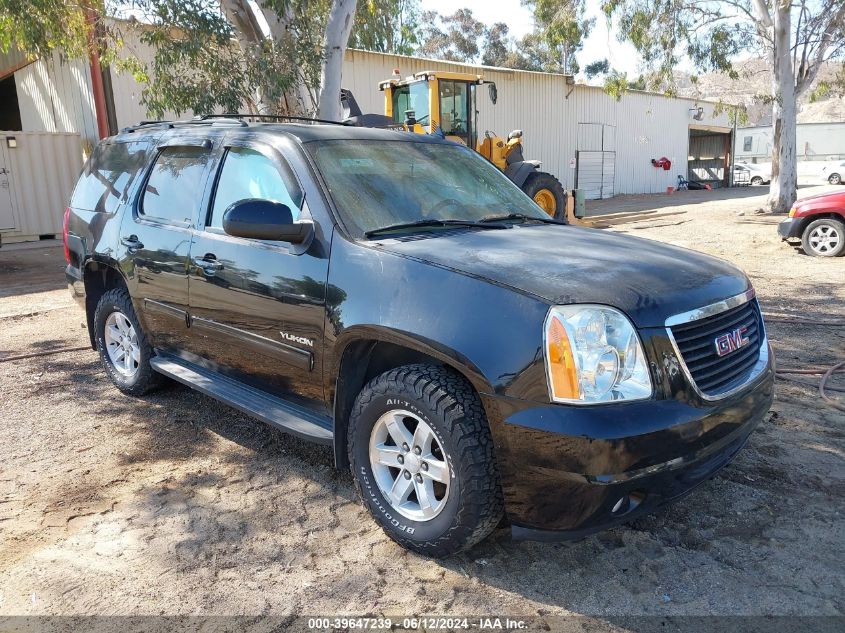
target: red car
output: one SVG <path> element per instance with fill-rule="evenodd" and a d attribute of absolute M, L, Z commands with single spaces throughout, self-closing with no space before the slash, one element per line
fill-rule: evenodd
<path fill-rule="evenodd" d="M 788 219 L 781 222 L 778 227 L 778 233 L 784 241 L 793 242 L 800 241 L 803 250 L 808 255 L 824 257 L 842 256 L 845 252 L 845 192 L 841 193 L 828 193 L 812 196 L 796 201 L 790 210 Z"/>

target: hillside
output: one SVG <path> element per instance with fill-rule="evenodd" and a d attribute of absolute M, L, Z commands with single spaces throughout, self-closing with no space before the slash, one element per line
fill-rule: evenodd
<path fill-rule="evenodd" d="M 761 97 L 770 93 L 771 73 L 762 59 L 750 59 L 738 65 L 740 76 L 736 81 L 721 73 L 708 73 L 698 76 L 697 84 L 692 83 L 688 74 L 677 73 L 675 79 L 679 95 L 700 98 L 710 100 L 744 104 L 748 109 L 749 120 L 748 125 L 767 125 L 771 123 L 771 106 L 765 103 Z M 798 123 L 808 123 L 838 121 L 845 121 L 845 99 L 838 97 L 825 98 L 814 103 L 809 103 L 809 95 L 819 80 L 835 75 L 837 64 L 830 61 L 819 73 L 815 83 L 799 100 Z"/>

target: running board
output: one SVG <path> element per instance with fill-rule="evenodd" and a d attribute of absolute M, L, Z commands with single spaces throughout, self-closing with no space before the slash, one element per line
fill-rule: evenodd
<path fill-rule="evenodd" d="M 183 359 L 168 355 L 158 355 L 149 360 L 152 368 L 160 373 L 284 431 L 311 441 L 331 445 L 333 438 L 330 418 L 316 414 L 298 406 Z"/>

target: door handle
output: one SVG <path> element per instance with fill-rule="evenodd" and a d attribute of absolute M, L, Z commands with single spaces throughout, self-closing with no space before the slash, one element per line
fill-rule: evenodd
<path fill-rule="evenodd" d="M 217 271 L 223 269 L 223 264 L 219 262 L 214 254 L 208 253 L 203 256 L 196 256 L 191 259 L 195 265 L 202 269 L 206 275 L 212 275 Z"/>
<path fill-rule="evenodd" d="M 127 237 L 124 237 L 120 239 L 121 244 L 126 247 L 129 252 L 134 252 L 144 247 L 143 243 L 140 242 L 137 236 L 133 234 Z"/>

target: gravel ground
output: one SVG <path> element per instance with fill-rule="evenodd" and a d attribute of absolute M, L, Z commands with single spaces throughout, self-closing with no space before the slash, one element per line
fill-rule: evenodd
<path fill-rule="evenodd" d="M 436 562 L 401 550 L 382 533 L 355 500 L 350 474 L 335 472 L 329 450 L 293 439 L 193 391 L 174 385 L 141 400 L 123 396 L 109 384 L 93 350 L 84 350 L 3 362 L 2 357 L 88 343 L 82 315 L 62 284 L 60 247 L 25 251 L 0 249 L 0 432 L 0 615 L 148 615 L 507 614 L 531 617 L 540 629 L 560 615 L 591 615 L 589 630 L 614 629 L 625 615 L 844 615 L 845 537 L 842 518 L 845 489 L 845 415 L 818 399 L 817 378 L 806 377 L 807 385 L 780 381 L 773 408 L 734 463 L 687 498 L 657 514 L 571 544 L 513 543 L 503 529 L 467 554 Z M 766 191 L 757 192 L 689 192 L 672 195 L 670 210 L 608 228 L 704 251 L 733 261 L 751 276 L 769 319 L 769 334 L 780 366 L 829 366 L 845 358 L 845 329 L 789 323 L 788 318 L 841 319 L 845 310 L 845 261 L 810 258 L 779 242 L 774 231 L 779 217 L 753 215 Z M 656 209 L 667 197 L 618 199 L 619 205 L 640 201 Z M 829 384 L 845 390 L 845 373 Z"/>

